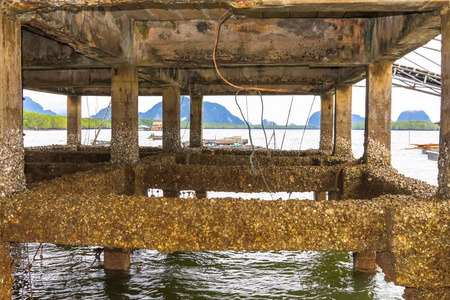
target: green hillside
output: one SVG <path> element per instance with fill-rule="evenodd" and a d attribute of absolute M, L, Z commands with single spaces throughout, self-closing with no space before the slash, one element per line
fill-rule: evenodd
<path fill-rule="evenodd" d="M 439 130 L 439 126 L 436 124 L 424 121 L 404 121 L 402 122 L 392 122 L 391 125 L 391 129 L 394 130 Z M 355 123 L 352 127 L 352 129 L 359 130 L 364 130 L 365 128 L 365 124 L 361 122 L 357 123 Z"/>

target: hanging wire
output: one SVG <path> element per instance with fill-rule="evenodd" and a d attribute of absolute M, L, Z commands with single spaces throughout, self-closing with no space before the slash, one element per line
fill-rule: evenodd
<path fill-rule="evenodd" d="M 220 29 L 222 22 L 226 21 L 231 15 L 235 15 L 233 13 L 226 18 L 224 17 L 228 14 L 234 9 L 230 7 L 230 9 L 223 13 L 219 18 L 216 30 L 216 36 L 214 45 L 213 56 L 213 61 L 215 69 L 218 75 L 224 82 L 233 87 L 238 89 L 245 90 L 245 89 L 250 90 L 264 91 L 275 92 L 284 92 L 284 90 L 280 89 L 272 89 L 253 87 L 248 87 L 235 85 L 225 79 L 221 74 L 218 68 L 218 66 L 216 60 L 216 54 L 219 37 Z"/>
<path fill-rule="evenodd" d="M 27 258 L 28 262 L 27 267 L 29 281 L 30 289 L 30 299 L 33 299 L 33 292 L 32 285 L 31 270 L 32 264 L 30 262 L 29 245 L 30 244 L 26 243 L 27 254 Z"/>
<path fill-rule="evenodd" d="M 181 139 L 182 141 L 186 133 L 188 126 L 190 126 L 190 122 L 186 122 L 186 123 Z M 183 104 L 184 100 L 184 98 L 185 98 L 183 95 L 182 100 L 180 106 L 180 110 Z"/>
<path fill-rule="evenodd" d="M 426 68 L 425 68 L 411 60 L 405 57 L 403 57 L 404 59 L 408 61 L 417 66 L 423 70 L 426 70 Z"/>
<path fill-rule="evenodd" d="M 267 136 L 265 129 L 264 122 L 264 108 L 263 97 L 260 91 L 261 90 L 257 90 L 260 96 L 261 104 L 261 121 L 262 129 L 264 134 L 266 145 L 266 149 L 268 154 L 269 152 L 269 144 Z"/>
<path fill-rule="evenodd" d="M 441 65 L 432 60 L 425 56 L 421 54 L 416 51 L 414 51 L 412 52 L 419 56 L 427 60 L 436 65 L 440 67 Z"/>
<path fill-rule="evenodd" d="M 304 126 L 303 132 L 302 134 L 302 138 L 301 138 L 299 150 L 301 150 L 303 140 L 307 125 L 308 124 L 311 112 L 316 98 L 316 96 L 314 96 L 308 115 L 306 122 Z"/>
<path fill-rule="evenodd" d="M 249 160 L 250 160 L 250 169 L 251 167 L 250 174 L 253 176 L 257 176 L 259 172 L 259 171 L 255 166 L 253 162 L 253 158 L 255 154 L 255 148 L 252 137 L 251 132 L 251 128 L 243 113 L 243 112 L 238 102 L 238 96 L 241 91 L 243 91 L 244 90 L 240 89 L 236 92 L 235 97 L 235 102 L 238 107 L 242 117 L 247 126 L 249 133 L 249 139 L 251 144 L 252 150 Z"/>
<path fill-rule="evenodd" d="M 86 97 L 86 103 L 88 114 L 88 126 L 87 135 L 85 137 L 85 144 L 89 144 L 90 134 L 90 127 L 91 117 L 89 107 L 89 103 L 88 98 L 90 97 Z"/>
<path fill-rule="evenodd" d="M 441 50 L 439 49 L 437 49 L 425 46 L 422 46 L 422 48 L 429 50 L 436 51 L 434 52 L 439 52 L 440 54 Z"/>
<path fill-rule="evenodd" d="M 289 109 L 286 123 L 285 128 L 280 149 L 281 151 L 283 148 L 283 146 L 286 134 L 289 121 L 290 116 L 293 103 L 294 97 L 294 95 L 292 95 L 291 101 Z"/>

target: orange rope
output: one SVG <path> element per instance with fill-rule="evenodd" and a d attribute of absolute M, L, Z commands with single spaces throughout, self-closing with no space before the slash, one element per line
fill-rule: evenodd
<path fill-rule="evenodd" d="M 285 92 L 285 90 L 279 89 L 271 89 L 265 88 L 251 87 L 239 86 L 231 83 L 222 76 L 218 68 L 216 60 L 216 53 L 219 37 L 220 27 L 223 19 L 225 15 L 232 11 L 232 8 L 228 10 L 220 16 L 217 26 L 216 31 L 216 35 L 213 53 L 213 60 L 215 68 L 216 71 L 218 75 L 224 82 L 233 87 L 242 90 L 253 90 L 258 91 L 279 92 Z"/>

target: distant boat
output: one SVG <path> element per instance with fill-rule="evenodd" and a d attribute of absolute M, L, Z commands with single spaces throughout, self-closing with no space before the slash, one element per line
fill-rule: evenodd
<path fill-rule="evenodd" d="M 138 128 L 139 131 L 150 131 L 151 129 L 151 127 L 149 126 L 143 125 L 139 125 Z"/>
<path fill-rule="evenodd" d="M 439 144 L 434 143 L 430 143 L 428 144 L 411 144 L 415 146 L 416 147 L 412 149 L 422 149 L 422 154 L 427 154 L 427 151 L 432 150 L 439 150 Z"/>
<path fill-rule="evenodd" d="M 438 161 L 439 157 L 439 150 L 429 150 L 427 151 L 426 152 L 426 153 L 428 157 L 428 159 L 434 161 Z"/>
<path fill-rule="evenodd" d="M 153 133 L 152 132 L 148 138 L 148 139 L 152 141 L 157 140 L 162 140 L 163 136 L 162 138 L 162 135 L 157 135 Z"/>

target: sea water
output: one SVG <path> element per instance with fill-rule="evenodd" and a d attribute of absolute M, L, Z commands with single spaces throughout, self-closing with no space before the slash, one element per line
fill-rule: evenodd
<path fill-rule="evenodd" d="M 308 299 L 402 299 L 403 288 L 384 281 L 384 274 L 380 271 L 374 275 L 353 272 L 351 253 L 324 251 L 326 252 L 298 251 L 242 252 L 226 251 L 180 252 L 165 254 L 152 250 L 136 250 L 131 254 L 132 264 L 129 272 L 104 272 L 102 262 L 96 259 L 93 247 L 64 247 L 46 244 L 40 250 L 38 244 L 21 244 L 20 266 L 15 273 L 14 294 L 13 299 L 29 299 L 32 292 L 34 299 Z M 438 143 L 439 133 L 434 131 L 392 131 L 392 165 L 404 174 L 437 186 L 437 162 L 428 160 L 419 150 L 411 150 L 413 143 Z M 319 145 L 319 130 L 275 130 L 275 143 L 272 137 L 269 147 L 280 149 L 284 134 L 283 150 L 317 149 Z M 66 143 L 66 131 L 25 131 L 25 146 L 34 146 Z M 204 129 L 204 139 L 238 136 L 249 139 L 249 132 L 244 129 L 230 129 L 222 130 Z M 359 158 L 363 152 L 363 131 L 352 131 L 353 155 Z M 161 141 L 148 141 L 149 132 L 142 131 L 138 133 L 140 146 L 161 146 Z M 262 130 L 251 130 L 254 145 L 266 147 L 266 139 Z M 87 144 L 96 136 L 94 130 L 83 130 L 83 142 Z M 282 194 L 283 198 L 311 198 L 313 193 L 299 193 L 290 195 Z M 110 140 L 111 130 L 101 130 L 99 140 Z M 241 196 L 233 193 L 209 193 L 208 197 Z M 182 140 L 189 140 L 189 130 L 182 129 Z M 265 193 L 246 196 L 270 199 Z M 273 134 L 274 130 L 266 130 L 267 141 Z M 28 274 L 26 267 L 29 263 L 33 264 Z"/>

